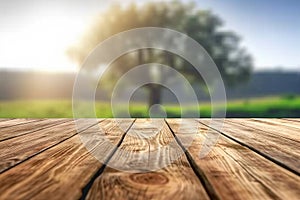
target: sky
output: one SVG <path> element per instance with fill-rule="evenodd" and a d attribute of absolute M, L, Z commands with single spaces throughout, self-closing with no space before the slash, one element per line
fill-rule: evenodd
<path fill-rule="evenodd" d="M 76 71 L 76 64 L 69 60 L 65 53 L 67 48 L 76 42 L 92 22 L 94 16 L 101 12 L 111 1 L 101 0 L 54 0 L 50 1 L 42 0 L 14 0 L 6 1 L 0 0 L 0 68 L 28 70 L 57 71 Z M 233 0 L 197 0 L 197 5 L 199 8 L 210 9 L 222 18 L 225 24 L 224 29 L 233 30 L 241 36 L 242 40 L 241 45 L 247 49 L 250 54 L 254 57 L 255 70 L 277 69 L 288 70 L 300 70 L 300 0 L 253 0 L 249 1 Z M 123 0 L 122 3 L 130 1 Z"/>
<path fill-rule="evenodd" d="M 253 56 L 255 60 L 255 65 L 256 69 L 265 69 L 280 68 L 294 70 L 300 70 L 300 0 L 253 0 L 249 1 L 235 0 L 208 0 L 206 1 L 197 1 L 199 6 L 209 8 L 221 17 L 225 22 L 225 27 L 238 33 L 242 38 L 242 44 Z"/>

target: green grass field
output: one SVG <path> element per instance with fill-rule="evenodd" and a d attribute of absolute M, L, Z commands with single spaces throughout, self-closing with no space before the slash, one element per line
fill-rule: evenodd
<path fill-rule="evenodd" d="M 300 96 L 285 95 L 287 96 L 275 97 L 271 97 L 242 100 L 231 101 L 227 103 L 227 117 L 300 117 Z M 69 118 L 73 117 L 71 101 L 65 100 L 28 100 L 26 101 L 12 101 L 8 102 L 4 101 L 0 102 L 0 117 L 3 118 Z M 109 103 L 101 102 L 97 102 L 95 106 L 97 115 L 99 118 L 113 117 L 111 112 Z M 131 117 L 148 117 L 147 106 L 140 103 L 134 103 L 134 106 L 130 106 Z M 200 109 L 193 107 L 185 107 L 186 112 L 200 112 L 202 117 L 211 117 L 211 108 L 209 103 L 204 103 L 200 105 Z M 168 117 L 180 117 L 181 109 L 175 105 L 167 105 L 165 107 Z"/>

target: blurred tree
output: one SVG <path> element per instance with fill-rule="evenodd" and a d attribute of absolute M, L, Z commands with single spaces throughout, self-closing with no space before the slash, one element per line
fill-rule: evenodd
<path fill-rule="evenodd" d="M 135 28 L 144 27 L 159 27 L 170 28 L 185 33 L 201 44 L 211 56 L 216 64 L 224 80 L 226 85 L 233 86 L 240 82 L 247 80 L 251 72 L 252 64 L 251 57 L 239 45 L 239 38 L 235 33 L 221 30 L 222 22 L 220 18 L 209 11 L 204 10 L 200 10 L 192 3 L 187 4 L 178 1 L 172 2 L 164 2 L 160 3 L 154 2 L 137 5 L 133 3 L 127 6 L 113 5 L 99 16 L 77 45 L 69 49 L 68 53 L 76 62 L 81 63 L 94 48 L 102 41 L 117 33 Z M 137 65 L 152 62 L 158 62 L 174 68 L 187 77 L 189 81 L 194 82 L 203 83 L 202 77 L 198 76 L 194 68 L 186 61 L 170 53 L 158 50 L 150 49 L 143 49 L 136 52 L 129 53 L 116 60 L 112 65 L 114 72 L 106 76 L 109 80 L 106 85 L 111 85 L 112 80 L 117 80 L 120 75 Z M 149 106 L 160 103 L 162 87 L 160 85 L 150 84 L 146 86 L 149 92 Z"/>

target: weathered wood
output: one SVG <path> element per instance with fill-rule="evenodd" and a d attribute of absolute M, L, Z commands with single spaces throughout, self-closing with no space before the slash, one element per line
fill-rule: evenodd
<path fill-rule="evenodd" d="M 0 175 L 0 189 L 1 199 L 79 199 L 82 194 L 82 189 L 99 169 L 103 165 L 89 153 L 83 145 L 78 135 L 75 136 L 35 156 L 29 160 L 5 172 Z M 106 120 L 99 123 L 104 130 L 107 137 L 114 143 L 118 143 L 124 133 L 112 120 Z M 97 125 L 89 128 L 81 133 L 79 134 L 89 134 L 94 135 L 101 134 Z M 128 127 L 132 124 L 133 120 L 124 120 L 123 125 Z M 106 152 L 107 158 L 112 150 L 111 148 Z M 100 147 L 104 144 L 100 141 L 96 146 Z"/>
<path fill-rule="evenodd" d="M 118 124 L 111 119 L 101 120 L 92 127 L 88 119 L 84 124 L 82 133 L 78 134 L 72 121 L 65 119 L 50 120 L 44 119 L 0 119 L 0 138 L 4 137 L 4 141 L 0 141 L 0 199 L 77 199 L 84 197 L 91 199 L 209 199 L 299 199 L 300 195 L 299 164 L 299 135 L 300 119 L 227 119 L 223 130 L 213 131 L 214 136 L 221 136 L 216 144 L 208 155 L 201 159 L 199 154 L 207 134 L 209 122 L 205 120 L 184 119 L 182 129 L 178 129 L 180 119 L 167 119 L 170 127 L 161 119 L 138 119 L 132 127 L 133 119 L 122 120 L 123 129 L 120 129 Z M 194 142 L 187 148 L 186 154 L 181 150 L 188 146 L 187 142 L 191 137 L 195 137 Z M 201 122 L 198 128 L 193 129 L 190 122 Z M 93 156 L 101 155 L 103 164 Z M 87 143 L 92 154 L 88 151 L 82 142 Z M 173 160 L 172 164 L 160 169 L 165 164 Z M 149 173 L 149 169 L 158 169 Z M 153 121 L 150 127 L 146 124 Z M 126 129 L 131 127 L 125 136 Z M 100 126 L 104 132 L 99 132 Z M 112 168 L 118 166 L 117 170 Z"/>
<path fill-rule="evenodd" d="M 122 170 L 117 170 L 107 167 L 101 175 L 96 179 L 89 192 L 87 198 L 90 199 L 209 199 L 201 183 L 193 171 L 188 161 L 179 145 L 171 142 L 175 140 L 172 134 L 162 119 L 153 120 L 143 119 L 138 119 L 128 133 L 125 138 L 119 149 L 108 164 L 110 166 L 112 165 L 119 166 Z M 165 162 L 169 162 L 173 156 L 177 156 L 181 155 L 174 163 L 167 166 L 154 172 L 146 172 L 146 170 L 160 168 Z M 152 122 L 151 126 L 142 126 L 148 122 Z M 163 129 L 154 135 L 158 128 Z"/>
<path fill-rule="evenodd" d="M 2 118 L 1 117 L 0 122 L 4 121 L 13 120 L 8 118 L 6 118 L 8 119 L 4 118 Z"/>
<path fill-rule="evenodd" d="M 300 177 L 286 170 L 267 159 L 259 155 L 245 147 L 221 135 L 217 143 L 212 149 L 210 153 L 205 157 L 201 159 L 199 154 L 204 142 L 208 128 L 205 126 L 200 124 L 198 130 L 191 130 L 187 119 L 185 120 L 179 132 L 178 131 L 179 124 L 178 120 L 168 119 L 167 121 L 179 140 L 185 146 L 186 137 L 194 137 L 195 139 L 191 146 L 187 150 L 195 162 L 196 168 L 206 181 L 210 183 L 218 196 L 222 199 L 298 199 L 300 196 Z"/>
<path fill-rule="evenodd" d="M 40 121 L 44 119 L 12 119 L 10 120 L 5 120 L 0 122 L 0 132 L 2 128 L 4 128 L 12 126 L 18 126 L 18 125 L 30 123 L 36 121 Z"/>
<path fill-rule="evenodd" d="M 298 122 L 292 121 L 281 119 L 277 119 L 261 118 L 256 118 L 254 119 L 249 119 L 251 120 L 264 122 L 270 125 L 273 125 L 278 127 L 282 126 L 287 128 L 288 127 L 292 128 L 294 130 L 298 130 L 299 132 L 300 128 L 300 121 Z M 291 135 L 289 134 L 288 134 L 289 136 Z"/>
<path fill-rule="evenodd" d="M 275 134 L 275 133 L 267 129 L 262 130 L 256 127 L 260 126 L 251 125 L 243 119 L 226 119 L 221 132 L 224 134 L 248 147 L 264 156 L 285 167 L 286 168 L 299 174 L 300 172 L 300 155 L 299 142 L 283 137 L 280 132 Z M 209 125 L 209 120 L 200 120 L 203 124 Z"/>
<path fill-rule="evenodd" d="M 56 125 L 61 124 L 68 121 L 71 121 L 71 119 L 47 119 L 49 120 L 44 120 L 32 121 L 29 123 L 20 124 L 17 126 L 10 126 L 3 128 L 0 129 L 0 142 L 4 140 L 5 140 L 19 136 L 24 135 L 29 133 L 33 133 L 40 130 L 45 129 L 43 128 L 53 127 Z"/>
<path fill-rule="evenodd" d="M 300 118 L 282 118 L 283 120 L 296 122 L 300 122 Z"/>
<path fill-rule="evenodd" d="M 75 125 L 73 121 L 69 122 L 37 131 L 33 134 L 23 135 L 22 136 L 3 141 L 0 144 L 0 173 L 27 159 L 69 138 L 78 133 L 75 129 Z"/>
<path fill-rule="evenodd" d="M 278 137 L 282 137 L 288 140 L 291 140 L 296 141 L 300 144 L 300 123 L 295 124 L 292 120 L 288 122 L 280 119 L 265 119 L 261 118 L 259 119 L 245 119 L 243 120 L 245 123 L 247 127 L 251 127 L 252 128 L 257 129 L 271 133 L 273 135 L 277 135 Z M 240 121 L 242 120 L 237 120 Z"/>
<path fill-rule="evenodd" d="M 292 119 L 281 118 L 279 119 L 272 119 L 275 120 L 279 120 L 287 124 L 288 125 L 295 125 L 296 127 L 300 127 L 300 120 L 294 118 Z"/>

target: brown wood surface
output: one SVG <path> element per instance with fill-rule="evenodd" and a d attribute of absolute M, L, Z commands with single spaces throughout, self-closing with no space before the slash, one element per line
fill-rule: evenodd
<path fill-rule="evenodd" d="M 149 119 L 138 119 L 127 134 L 120 147 L 122 151 L 116 153 L 111 160 L 109 164 L 115 163 L 117 165 L 123 167 L 119 170 L 117 170 L 107 167 L 101 175 L 95 181 L 88 195 L 88 199 L 112 199 L 117 197 L 119 199 L 204 199 L 209 199 L 199 179 L 195 175 L 184 154 L 181 148 L 178 144 L 172 144 L 173 136 L 163 119 L 153 119 L 154 123 L 146 127 L 142 125 L 150 121 Z M 172 164 L 152 172 L 146 172 L 152 169 L 160 168 L 164 162 L 170 162 L 173 156 L 178 156 L 178 159 Z M 170 149 L 167 145 L 172 145 L 174 151 L 170 153 Z M 157 130 L 158 127 L 163 129 Z"/>
<path fill-rule="evenodd" d="M 0 121 L 0 126 L 1 130 L 3 128 L 14 126 L 18 126 L 22 124 L 25 124 L 30 123 L 34 121 L 40 121 L 44 119 L 8 119 L 10 120 L 5 119 L 2 121 Z"/>
<path fill-rule="evenodd" d="M 100 119 L 93 124 L 88 119 L 83 121 L 83 126 L 79 134 L 72 119 L 0 119 L 0 199 L 130 199 L 296 199 L 300 199 L 300 175 L 299 140 L 300 119 L 226 119 L 222 129 L 213 130 L 208 119 L 151 119 L 121 119 L 122 129 L 114 119 Z M 204 144 L 208 136 L 219 138 L 207 156 L 200 158 L 201 148 L 209 146 Z M 100 161 L 96 159 L 94 155 L 101 156 Z M 88 145 L 88 149 L 84 146 L 83 141 Z M 175 161 L 165 167 L 171 160 Z M 192 144 L 187 143 L 193 138 Z M 148 169 L 158 169 L 153 171 Z"/>
<path fill-rule="evenodd" d="M 281 126 L 287 127 L 286 126 L 298 129 L 299 131 L 300 127 L 300 121 L 289 120 L 283 119 L 279 119 L 271 118 L 273 119 L 265 118 L 261 118 L 257 119 L 251 119 L 253 120 L 260 121 L 264 121 L 271 124 L 279 124 Z"/>
<path fill-rule="evenodd" d="M 61 124 L 57 126 L 48 128 L 35 132 L 35 134 L 28 134 L 18 137 L 3 141 L 0 142 L 0 172 L 7 170 L 15 165 L 16 165 L 31 157 L 36 155 L 45 150 L 52 147 L 69 138 L 76 134 L 75 125 L 73 121 L 69 119 L 69 122 Z"/>
<path fill-rule="evenodd" d="M 0 128 L 0 142 L 2 141 L 16 137 L 30 133 L 34 133 L 35 132 L 49 127 L 53 127 L 59 124 L 61 124 L 65 122 L 70 121 L 69 119 L 49 119 L 47 120 L 43 120 L 31 121 L 28 123 L 22 123 L 17 126 L 10 126 L 2 128 Z"/>
<path fill-rule="evenodd" d="M 284 120 L 288 121 L 299 122 L 300 124 L 300 118 L 281 118 Z"/>
<path fill-rule="evenodd" d="M 185 146 L 184 143 L 187 137 L 194 137 L 194 142 L 186 149 L 194 161 L 198 171 L 214 190 L 217 196 L 222 199 L 297 199 L 300 195 L 299 184 L 300 178 L 296 175 L 285 169 L 277 165 L 247 148 L 221 135 L 209 154 L 205 158 L 200 158 L 199 153 L 207 136 L 208 127 L 200 124 L 198 130 L 191 130 L 187 119 L 182 125 L 179 120 L 169 119 L 168 122 L 170 126 L 175 133 L 181 143 Z M 178 132 L 179 127 L 181 127 L 180 132 Z"/>
<path fill-rule="evenodd" d="M 226 119 L 221 132 L 225 135 L 249 147 L 253 150 L 268 158 L 273 160 L 279 164 L 284 166 L 289 169 L 294 171 L 300 175 L 300 145 L 298 141 L 296 141 L 297 137 L 299 139 L 297 131 L 292 132 L 291 134 L 291 130 L 285 126 L 275 125 L 270 127 L 268 124 L 262 125 L 258 120 L 250 122 L 252 120 L 240 119 Z M 209 120 L 200 120 L 200 122 L 209 126 Z M 294 136 L 287 136 L 289 133 Z M 279 130 L 277 132 L 275 127 Z"/>
<path fill-rule="evenodd" d="M 286 123 L 286 122 L 279 119 L 245 119 L 243 120 L 247 127 L 251 127 L 252 128 L 257 129 L 271 133 L 272 135 L 276 135 L 281 138 L 283 138 L 286 140 L 292 140 L 299 143 L 300 146 L 300 130 L 298 122 L 296 125 L 293 121 Z"/>
<path fill-rule="evenodd" d="M 0 185 L 0 194 L 3 199 L 78 199 L 81 197 L 82 189 L 102 165 L 102 164 L 90 154 L 82 144 L 79 136 L 75 135 L 69 139 L 59 144 L 48 150 L 41 153 L 29 160 L 7 171 L 0 176 L 0 183 L 2 183 L 2 188 Z M 113 121 L 107 120 L 98 124 L 105 130 L 107 135 L 109 135 L 111 140 L 115 142 L 119 141 L 124 132 L 117 127 Z M 97 126 L 93 126 L 79 134 L 100 134 Z M 124 124 L 129 127 L 133 120 L 124 120 Z M 100 147 L 102 145 L 101 141 L 96 145 Z M 107 152 L 107 156 L 112 152 Z"/>
<path fill-rule="evenodd" d="M 5 121 L 12 120 L 8 118 L 2 118 L 1 117 L 0 122 Z"/>

